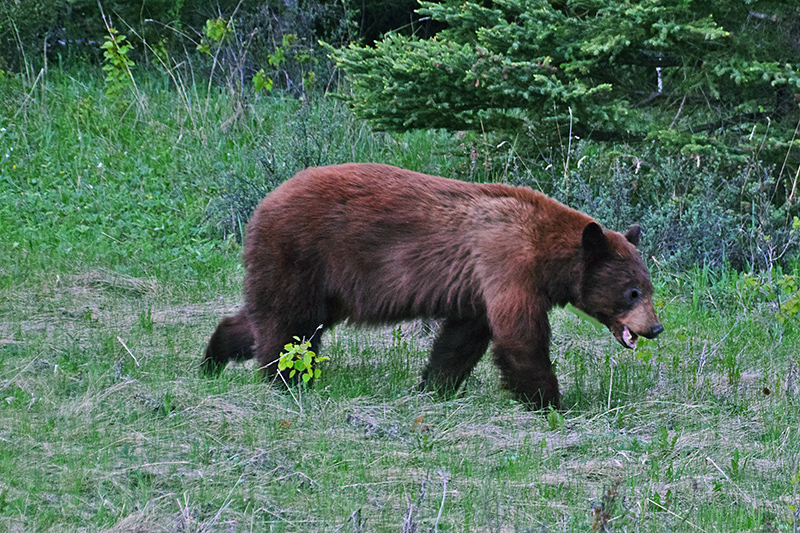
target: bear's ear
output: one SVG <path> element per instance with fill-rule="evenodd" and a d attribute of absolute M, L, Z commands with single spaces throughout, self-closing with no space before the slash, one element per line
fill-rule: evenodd
<path fill-rule="evenodd" d="M 632 244 L 638 247 L 642 231 L 638 224 L 634 224 L 629 228 L 625 234 L 625 238 Z"/>
<path fill-rule="evenodd" d="M 599 254 L 607 252 L 609 247 L 608 241 L 600 225 L 595 222 L 591 222 L 584 228 L 582 236 L 582 246 L 585 251 L 594 254 Z"/>

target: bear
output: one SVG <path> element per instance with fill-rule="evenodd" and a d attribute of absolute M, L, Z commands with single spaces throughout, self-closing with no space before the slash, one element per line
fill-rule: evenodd
<path fill-rule="evenodd" d="M 603 229 L 595 220 L 533 189 L 494 183 L 473 183 L 423 174 L 382 164 L 356 163 L 305 169 L 276 188 L 258 204 L 246 228 L 243 258 L 245 269 L 242 309 L 235 316 L 223 318 L 212 336 L 200 364 L 204 375 L 218 374 L 228 362 L 254 358 L 265 377 L 275 378 L 281 349 L 296 336 L 312 340 L 311 349 L 317 353 L 322 332 L 340 322 L 375 326 L 420 318 L 433 318 L 440 323 L 419 387 L 449 393 L 456 391 L 490 346 L 504 386 L 531 408 L 560 407 L 559 385 L 550 359 L 550 328 L 548 314 L 553 307 L 569 304 L 603 323 L 624 347 L 635 348 L 638 337 L 655 338 L 663 329 L 654 311 L 652 281 L 637 249 L 642 230 L 635 224 L 623 234 Z"/>

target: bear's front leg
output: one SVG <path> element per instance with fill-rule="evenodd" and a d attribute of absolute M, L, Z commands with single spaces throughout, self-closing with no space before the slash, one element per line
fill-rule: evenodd
<path fill-rule="evenodd" d="M 526 297 L 524 290 L 511 290 L 493 302 L 489 316 L 493 339 L 492 338 L 494 360 L 500 370 L 504 385 L 522 401 L 535 410 L 551 406 L 560 409 L 560 396 L 558 382 L 549 357 L 550 330 L 546 308 Z"/>
<path fill-rule="evenodd" d="M 500 369 L 503 382 L 508 389 L 514 392 L 518 399 L 533 409 L 537 410 L 551 406 L 560 410 L 560 394 L 557 378 L 553 370 L 547 350 L 540 350 L 532 351 L 530 345 L 526 350 L 518 346 L 509 346 L 496 341 L 493 350 L 494 360 Z"/>

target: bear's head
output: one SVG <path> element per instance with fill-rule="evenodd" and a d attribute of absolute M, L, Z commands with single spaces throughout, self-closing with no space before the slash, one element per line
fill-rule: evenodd
<path fill-rule="evenodd" d="M 663 329 L 655 313 L 652 300 L 653 288 L 649 274 L 636 248 L 642 231 L 638 225 L 632 226 L 624 235 L 612 231 L 604 232 L 597 223 L 593 222 L 585 227 L 582 234 L 583 272 L 580 295 L 581 300 L 576 306 L 605 325 L 622 345 L 628 348 L 635 348 L 638 337 L 655 338 Z"/>

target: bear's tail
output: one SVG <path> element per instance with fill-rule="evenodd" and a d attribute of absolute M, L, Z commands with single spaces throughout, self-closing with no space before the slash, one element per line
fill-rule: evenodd
<path fill-rule="evenodd" d="M 254 337 L 251 330 L 249 322 L 243 310 L 236 315 L 223 318 L 212 335 L 200 365 L 201 375 L 212 376 L 219 374 L 230 360 L 237 361 L 244 361 L 253 357 Z"/>

